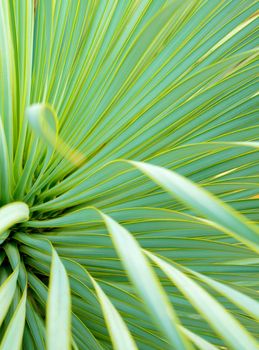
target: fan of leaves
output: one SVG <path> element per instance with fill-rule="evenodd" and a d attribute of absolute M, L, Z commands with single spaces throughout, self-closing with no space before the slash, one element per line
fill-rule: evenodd
<path fill-rule="evenodd" d="M 0 335 L 0 349 L 61 350 L 73 349 L 92 350 L 145 350 L 226 349 L 249 350 L 258 349 L 258 335 L 259 305 L 258 301 L 259 241 L 258 218 L 259 123 L 257 111 L 256 79 L 258 51 L 255 47 L 257 18 L 256 1 L 250 0 L 96 0 L 1 0 L 0 5 Z"/>

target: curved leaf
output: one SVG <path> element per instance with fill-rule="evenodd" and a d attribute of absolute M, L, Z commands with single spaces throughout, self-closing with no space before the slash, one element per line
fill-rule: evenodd
<path fill-rule="evenodd" d="M 21 202 L 14 202 L 10 204 L 8 204 L 0 208 L 0 234 L 1 236 L 4 232 L 15 224 L 18 223 L 25 221 L 29 219 L 29 209 L 27 205 L 25 203 Z"/>
<path fill-rule="evenodd" d="M 25 288 L 21 299 L 13 315 L 5 333 L 0 345 L 0 349 L 3 350 L 8 350 L 10 349 L 19 350 L 21 346 L 22 342 L 24 327 L 25 324 L 26 308 L 27 288 Z"/>
<path fill-rule="evenodd" d="M 196 211 L 219 225 L 218 227 L 226 230 L 230 234 L 250 247 L 254 251 L 259 252 L 259 232 L 257 228 L 246 220 L 244 217 L 227 205 L 211 194 L 184 177 L 176 173 L 160 167 L 145 163 L 137 162 L 129 162 L 136 167 L 165 189 Z"/>
<path fill-rule="evenodd" d="M 0 287 L 0 303 L 1 307 L 0 316 L 0 325 L 1 325 L 4 319 L 10 305 L 14 296 L 16 285 L 17 280 L 19 271 L 19 267 L 16 267 L 16 268 L 12 273 L 4 282 Z"/>
<path fill-rule="evenodd" d="M 106 225 L 110 233 L 117 251 L 122 260 L 126 270 L 131 280 L 138 290 L 148 308 L 150 313 L 153 317 L 154 321 L 165 335 L 173 347 L 180 349 L 188 349 L 189 346 L 187 341 L 181 336 L 179 329 L 179 321 L 170 304 L 156 276 L 144 256 L 138 244 L 130 234 L 126 230 L 107 215 L 101 214 Z"/>
<path fill-rule="evenodd" d="M 63 350 L 71 348 L 71 309 L 70 291 L 68 278 L 65 269 L 58 256 L 53 248 L 52 255 L 52 260 L 50 276 L 49 288 L 49 292 L 47 306 L 47 350 L 54 350 L 61 349 Z"/>
<path fill-rule="evenodd" d="M 136 345 L 125 324 L 123 320 L 108 298 L 97 283 L 92 279 L 95 288 L 103 310 L 106 321 L 113 343 L 114 349 L 119 350 L 135 350 L 137 349 Z"/>
<path fill-rule="evenodd" d="M 224 338 L 231 348 L 239 350 L 238 349 L 256 348 L 257 344 L 256 340 L 247 332 L 244 329 L 238 321 L 234 319 L 230 313 L 229 313 L 201 287 L 183 273 L 161 259 L 152 254 L 148 253 L 147 254 L 167 275 L 171 281 L 175 284 L 194 306 L 207 320 L 211 326 L 217 332 L 220 337 Z"/>

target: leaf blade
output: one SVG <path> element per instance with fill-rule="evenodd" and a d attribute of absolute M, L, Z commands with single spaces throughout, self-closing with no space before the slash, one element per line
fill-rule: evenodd
<path fill-rule="evenodd" d="M 152 253 L 146 252 L 150 259 L 154 261 L 185 296 L 207 321 L 219 336 L 226 341 L 226 343 L 234 349 L 239 350 L 246 350 L 247 348 L 256 349 L 256 341 L 236 319 L 218 302 L 201 287 L 189 277 L 165 261 L 159 258 Z"/>
<path fill-rule="evenodd" d="M 21 299 L 9 324 L 2 341 L 0 347 L 1 350 L 7 350 L 11 349 L 15 350 L 19 350 L 21 346 L 23 334 L 25 323 L 26 310 L 27 288 L 25 288 Z"/>
<path fill-rule="evenodd" d="M 14 202 L 9 204 L 8 204 L 0 208 L 0 235 L 10 228 L 12 225 L 28 220 L 29 216 L 29 210 L 28 205 L 22 202 Z"/>
<path fill-rule="evenodd" d="M 110 233 L 116 249 L 131 280 L 141 296 L 144 302 L 148 306 L 150 314 L 153 316 L 155 322 L 172 346 L 179 350 L 192 348 L 186 339 L 180 334 L 178 318 L 174 312 L 154 272 L 142 253 L 138 244 L 128 231 L 121 226 L 111 218 L 104 214 L 101 215 Z"/>
<path fill-rule="evenodd" d="M 190 207 L 192 208 L 217 224 L 219 228 L 225 227 L 227 232 L 232 235 L 237 239 L 243 242 L 253 250 L 259 253 L 259 236 L 258 229 L 249 223 L 247 221 L 242 215 L 220 200 L 207 191 L 198 186 L 194 183 L 183 176 L 177 173 L 158 166 L 155 166 L 147 163 L 130 161 L 128 162 L 137 168 L 166 190 L 172 194 Z"/>
<path fill-rule="evenodd" d="M 16 268 L 12 273 L 0 287 L 0 303 L 1 307 L 0 316 L 0 325 L 1 325 L 7 312 L 13 298 L 15 291 L 18 275 L 19 271 L 19 267 L 16 267 Z"/>
<path fill-rule="evenodd" d="M 119 350 L 137 350 L 137 347 L 127 327 L 122 318 L 116 309 L 101 288 L 93 278 L 92 281 L 94 286 L 103 311 L 107 326 L 109 330 L 113 343 L 114 349 Z"/>
<path fill-rule="evenodd" d="M 71 305 L 69 283 L 68 279 L 67 274 L 63 265 L 54 249 L 53 248 L 52 255 L 52 260 L 50 277 L 49 288 L 49 292 L 47 304 L 47 325 L 46 323 L 47 331 L 47 350 L 71 350 Z"/>

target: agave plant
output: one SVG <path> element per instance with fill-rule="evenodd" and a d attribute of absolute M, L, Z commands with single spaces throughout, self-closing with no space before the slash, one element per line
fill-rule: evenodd
<path fill-rule="evenodd" d="M 259 309 L 258 296 L 259 232 L 256 223 L 259 219 L 258 202 L 258 116 L 256 112 L 256 17 L 256 0 L 154 0 L 0 0 L 0 290 L 0 350 L 65 350 L 69 349 L 96 350 L 148 350 L 223 349 L 258 350 L 258 331 Z"/>

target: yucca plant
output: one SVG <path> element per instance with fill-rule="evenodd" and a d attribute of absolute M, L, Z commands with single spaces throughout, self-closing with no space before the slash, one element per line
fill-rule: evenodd
<path fill-rule="evenodd" d="M 257 53 L 255 48 L 257 16 L 256 1 L 250 0 L 34 0 L 0 0 L 0 319 L 0 350 L 65 350 L 69 349 L 108 350 L 225 349 L 258 350 L 258 326 L 259 314 L 258 291 L 259 280 L 258 181 L 259 160 L 257 139 L 259 134 L 256 91 Z"/>

